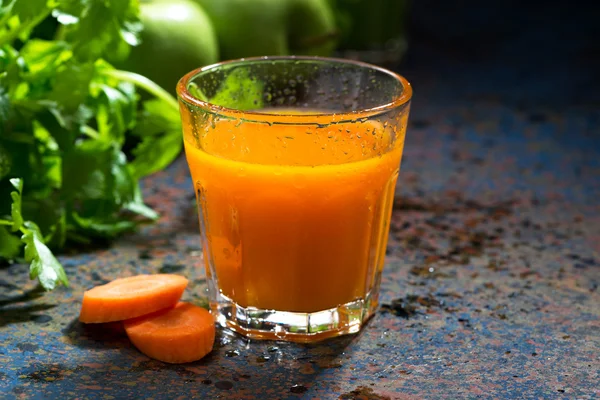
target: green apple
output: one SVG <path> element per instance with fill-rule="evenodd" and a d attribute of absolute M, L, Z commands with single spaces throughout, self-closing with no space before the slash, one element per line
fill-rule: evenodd
<path fill-rule="evenodd" d="M 177 82 L 186 73 L 196 68 L 217 62 L 219 58 L 218 43 L 214 27 L 209 18 L 201 6 L 191 0 L 153 0 L 140 2 L 140 17 L 144 27 L 141 37 L 142 43 L 134 48 L 125 62 L 117 67 L 144 75 L 158 84 L 169 92 L 174 93 Z"/>
<path fill-rule="evenodd" d="M 327 0 L 195 0 L 209 14 L 217 32 L 222 59 L 231 59 L 254 56 L 281 55 L 328 55 L 335 49 L 337 32 L 333 12 Z"/>

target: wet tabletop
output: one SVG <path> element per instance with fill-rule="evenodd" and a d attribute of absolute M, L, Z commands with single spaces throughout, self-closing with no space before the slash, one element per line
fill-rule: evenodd
<path fill-rule="evenodd" d="M 61 255 L 72 286 L 41 294 L 28 279 L 25 264 L 0 269 L 0 398 L 61 398 L 119 399 L 123 398 L 350 399 L 459 398 L 600 398 L 600 118 L 597 43 L 562 24 L 543 35 L 514 26 L 511 32 L 481 34 L 485 47 L 472 33 L 483 26 L 467 19 L 453 33 L 431 28 L 440 22 L 415 5 L 416 30 L 413 47 L 400 71 L 415 85 L 415 95 L 398 188 L 383 279 L 381 309 L 361 333 L 312 345 L 251 341 L 220 331 L 213 352 L 201 361 L 176 367 L 145 358 L 118 332 L 102 332 L 80 325 L 77 320 L 83 290 L 123 275 L 172 271 L 191 278 L 184 299 L 202 305 L 207 301 L 192 186 L 184 159 L 144 182 L 147 201 L 163 213 L 160 222 L 108 245 Z M 564 56 L 556 57 L 555 48 L 562 49 Z"/>

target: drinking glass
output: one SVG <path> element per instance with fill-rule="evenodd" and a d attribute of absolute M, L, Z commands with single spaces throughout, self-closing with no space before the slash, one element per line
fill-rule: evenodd
<path fill-rule="evenodd" d="M 329 58 L 307 57 L 263 57 L 229 61 L 201 68 L 183 76 L 177 87 L 182 119 L 185 151 L 197 199 L 204 264 L 206 271 L 211 309 L 219 323 L 248 337 L 307 342 L 359 331 L 377 307 L 395 189 L 403 148 L 412 89 L 406 79 L 390 71 L 360 62 Z"/>

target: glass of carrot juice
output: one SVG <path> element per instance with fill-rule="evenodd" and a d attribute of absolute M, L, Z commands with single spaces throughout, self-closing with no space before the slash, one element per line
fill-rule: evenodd
<path fill-rule="evenodd" d="M 248 337 L 307 342 L 359 331 L 376 309 L 395 189 L 403 148 L 412 89 L 406 79 L 390 71 L 363 63 L 338 59 L 290 56 L 240 59 L 203 67 L 184 76 L 177 87 L 183 126 L 185 151 L 197 198 L 203 254 L 212 311 L 220 324 Z"/>

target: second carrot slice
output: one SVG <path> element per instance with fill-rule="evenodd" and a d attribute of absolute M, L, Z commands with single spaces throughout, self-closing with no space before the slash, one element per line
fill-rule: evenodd
<path fill-rule="evenodd" d="M 95 287 L 85 292 L 79 319 L 85 323 L 100 323 L 118 321 L 133 318 L 174 306 L 179 300 L 188 283 L 187 279 L 179 275 L 165 274 L 155 274 L 153 275 L 139 275 L 115 280 L 104 285 Z"/>
<path fill-rule="evenodd" d="M 180 302 L 175 307 L 148 315 L 130 320 L 124 322 L 124 327 L 129 338 L 136 348 L 151 358 L 170 363 L 185 363 L 199 360 L 211 351 L 215 340 L 215 325 L 213 316 L 206 310 L 192 304 Z"/>

